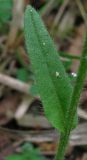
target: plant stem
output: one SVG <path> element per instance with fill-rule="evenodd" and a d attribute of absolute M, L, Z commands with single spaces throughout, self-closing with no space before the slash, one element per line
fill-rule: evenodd
<path fill-rule="evenodd" d="M 64 160 L 64 156 L 67 144 L 69 139 L 70 131 L 71 131 L 73 122 L 74 116 L 76 112 L 77 107 L 79 100 L 80 96 L 83 86 L 84 81 L 86 76 L 87 70 L 87 32 L 86 35 L 83 49 L 82 56 L 80 62 L 80 66 L 78 72 L 78 74 L 75 86 L 74 88 L 72 97 L 70 105 L 67 111 L 66 118 L 66 129 L 65 127 L 66 131 L 65 134 L 61 134 L 60 139 L 58 150 L 57 154 L 55 158 L 55 160 Z"/>
<path fill-rule="evenodd" d="M 83 5 L 81 1 L 80 0 L 76 0 L 76 2 L 80 11 L 84 21 L 86 26 L 87 26 L 87 22 L 86 13 Z"/>
<path fill-rule="evenodd" d="M 67 131 L 70 131 L 72 127 L 74 116 L 77 111 L 76 112 L 78 104 L 81 93 L 83 86 L 84 81 L 86 77 L 87 71 L 87 32 L 86 35 L 84 45 L 82 54 L 80 62 L 80 66 L 78 71 L 76 83 L 74 88 L 72 97 L 70 106 L 67 113 L 66 117 Z"/>
<path fill-rule="evenodd" d="M 67 145 L 69 138 L 69 134 L 65 133 L 66 134 L 61 133 L 60 138 L 59 145 L 58 146 L 58 150 L 56 155 L 55 160 L 64 160 L 64 156 Z"/>

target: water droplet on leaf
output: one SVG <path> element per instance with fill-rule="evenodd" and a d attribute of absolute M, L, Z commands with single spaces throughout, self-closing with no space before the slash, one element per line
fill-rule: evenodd
<path fill-rule="evenodd" d="M 59 72 L 56 72 L 56 77 L 60 76 L 59 75 Z"/>
<path fill-rule="evenodd" d="M 74 77 L 77 77 L 77 74 L 73 72 L 70 74 Z"/>

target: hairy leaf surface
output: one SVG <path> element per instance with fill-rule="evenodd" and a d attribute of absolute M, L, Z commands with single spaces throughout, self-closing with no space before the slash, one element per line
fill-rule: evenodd
<path fill-rule="evenodd" d="M 70 103 L 73 89 L 71 85 L 70 80 L 68 76 L 65 71 L 64 67 L 56 50 L 52 40 L 49 35 L 40 17 L 36 11 L 30 6 L 28 6 L 25 12 L 25 34 L 26 46 L 29 54 L 36 78 L 38 89 L 44 106 L 45 112 L 48 118 L 53 125 L 53 126 L 57 128 L 62 132 L 64 132 L 65 124 L 65 118 L 68 107 Z"/>

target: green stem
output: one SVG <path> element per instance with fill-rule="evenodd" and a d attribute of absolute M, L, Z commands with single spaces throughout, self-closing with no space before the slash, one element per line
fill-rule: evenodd
<path fill-rule="evenodd" d="M 83 49 L 82 56 L 80 62 L 80 66 L 78 71 L 76 83 L 74 88 L 72 97 L 70 106 L 67 113 L 66 118 L 66 122 L 67 120 L 66 124 L 68 124 L 67 127 L 67 131 L 70 131 L 72 127 L 74 116 L 76 112 L 79 100 L 83 86 L 84 81 L 86 77 L 87 71 L 87 32 L 86 35 Z"/>
<path fill-rule="evenodd" d="M 60 139 L 58 147 L 58 150 L 56 155 L 55 160 L 64 160 L 65 151 L 66 149 L 69 138 L 69 134 L 65 134 L 67 133 L 63 134 L 61 132 Z"/>
<path fill-rule="evenodd" d="M 74 88 L 72 97 L 71 102 L 66 115 L 66 130 L 65 134 L 61 134 L 60 139 L 58 150 L 57 154 L 55 158 L 55 160 L 64 160 L 64 156 L 66 148 L 69 138 L 70 133 L 72 126 L 75 113 L 76 113 L 77 107 L 79 100 L 80 96 L 83 86 L 84 81 L 86 77 L 87 69 L 87 34 L 86 32 L 86 37 L 85 39 L 84 46 L 80 62 L 80 66 L 78 72 L 78 74 L 75 86 Z"/>
<path fill-rule="evenodd" d="M 73 59 L 80 60 L 81 57 L 80 56 L 72 55 L 74 54 L 65 53 L 61 51 L 59 51 L 61 57 L 68 58 L 69 59 Z"/>

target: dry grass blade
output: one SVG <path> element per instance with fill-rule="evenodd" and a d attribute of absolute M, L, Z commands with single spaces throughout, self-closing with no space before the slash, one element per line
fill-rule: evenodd
<path fill-rule="evenodd" d="M 13 3 L 14 3 L 13 10 L 13 18 L 11 24 L 11 26 L 8 38 L 7 43 L 8 48 L 10 45 L 12 47 L 14 45 L 17 34 L 22 25 L 23 18 L 24 6 L 24 0 L 18 1 L 19 0 L 14 0 Z"/>
<path fill-rule="evenodd" d="M 0 83 L 6 86 L 11 87 L 11 88 L 16 90 L 19 91 L 23 92 L 24 93 L 29 94 L 29 88 L 32 86 L 29 86 L 29 84 L 24 83 L 11 77 L 5 75 L 0 73 Z"/>
<path fill-rule="evenodd" d="M 80 0 L 76 0 L 77 5 L 80 11 L 84 21 L 86 26 L 87 26 L 87 23 L 86 12 Z"/>
<path fill-rule="evenodd" d="M 54 20 L 53 24 L 52 29 L 56 28 L 64 12 L 64 11 L 70 0 L 65 0 L 60 9 L 59 11 L 58 9 L 58 12 Z"/>

